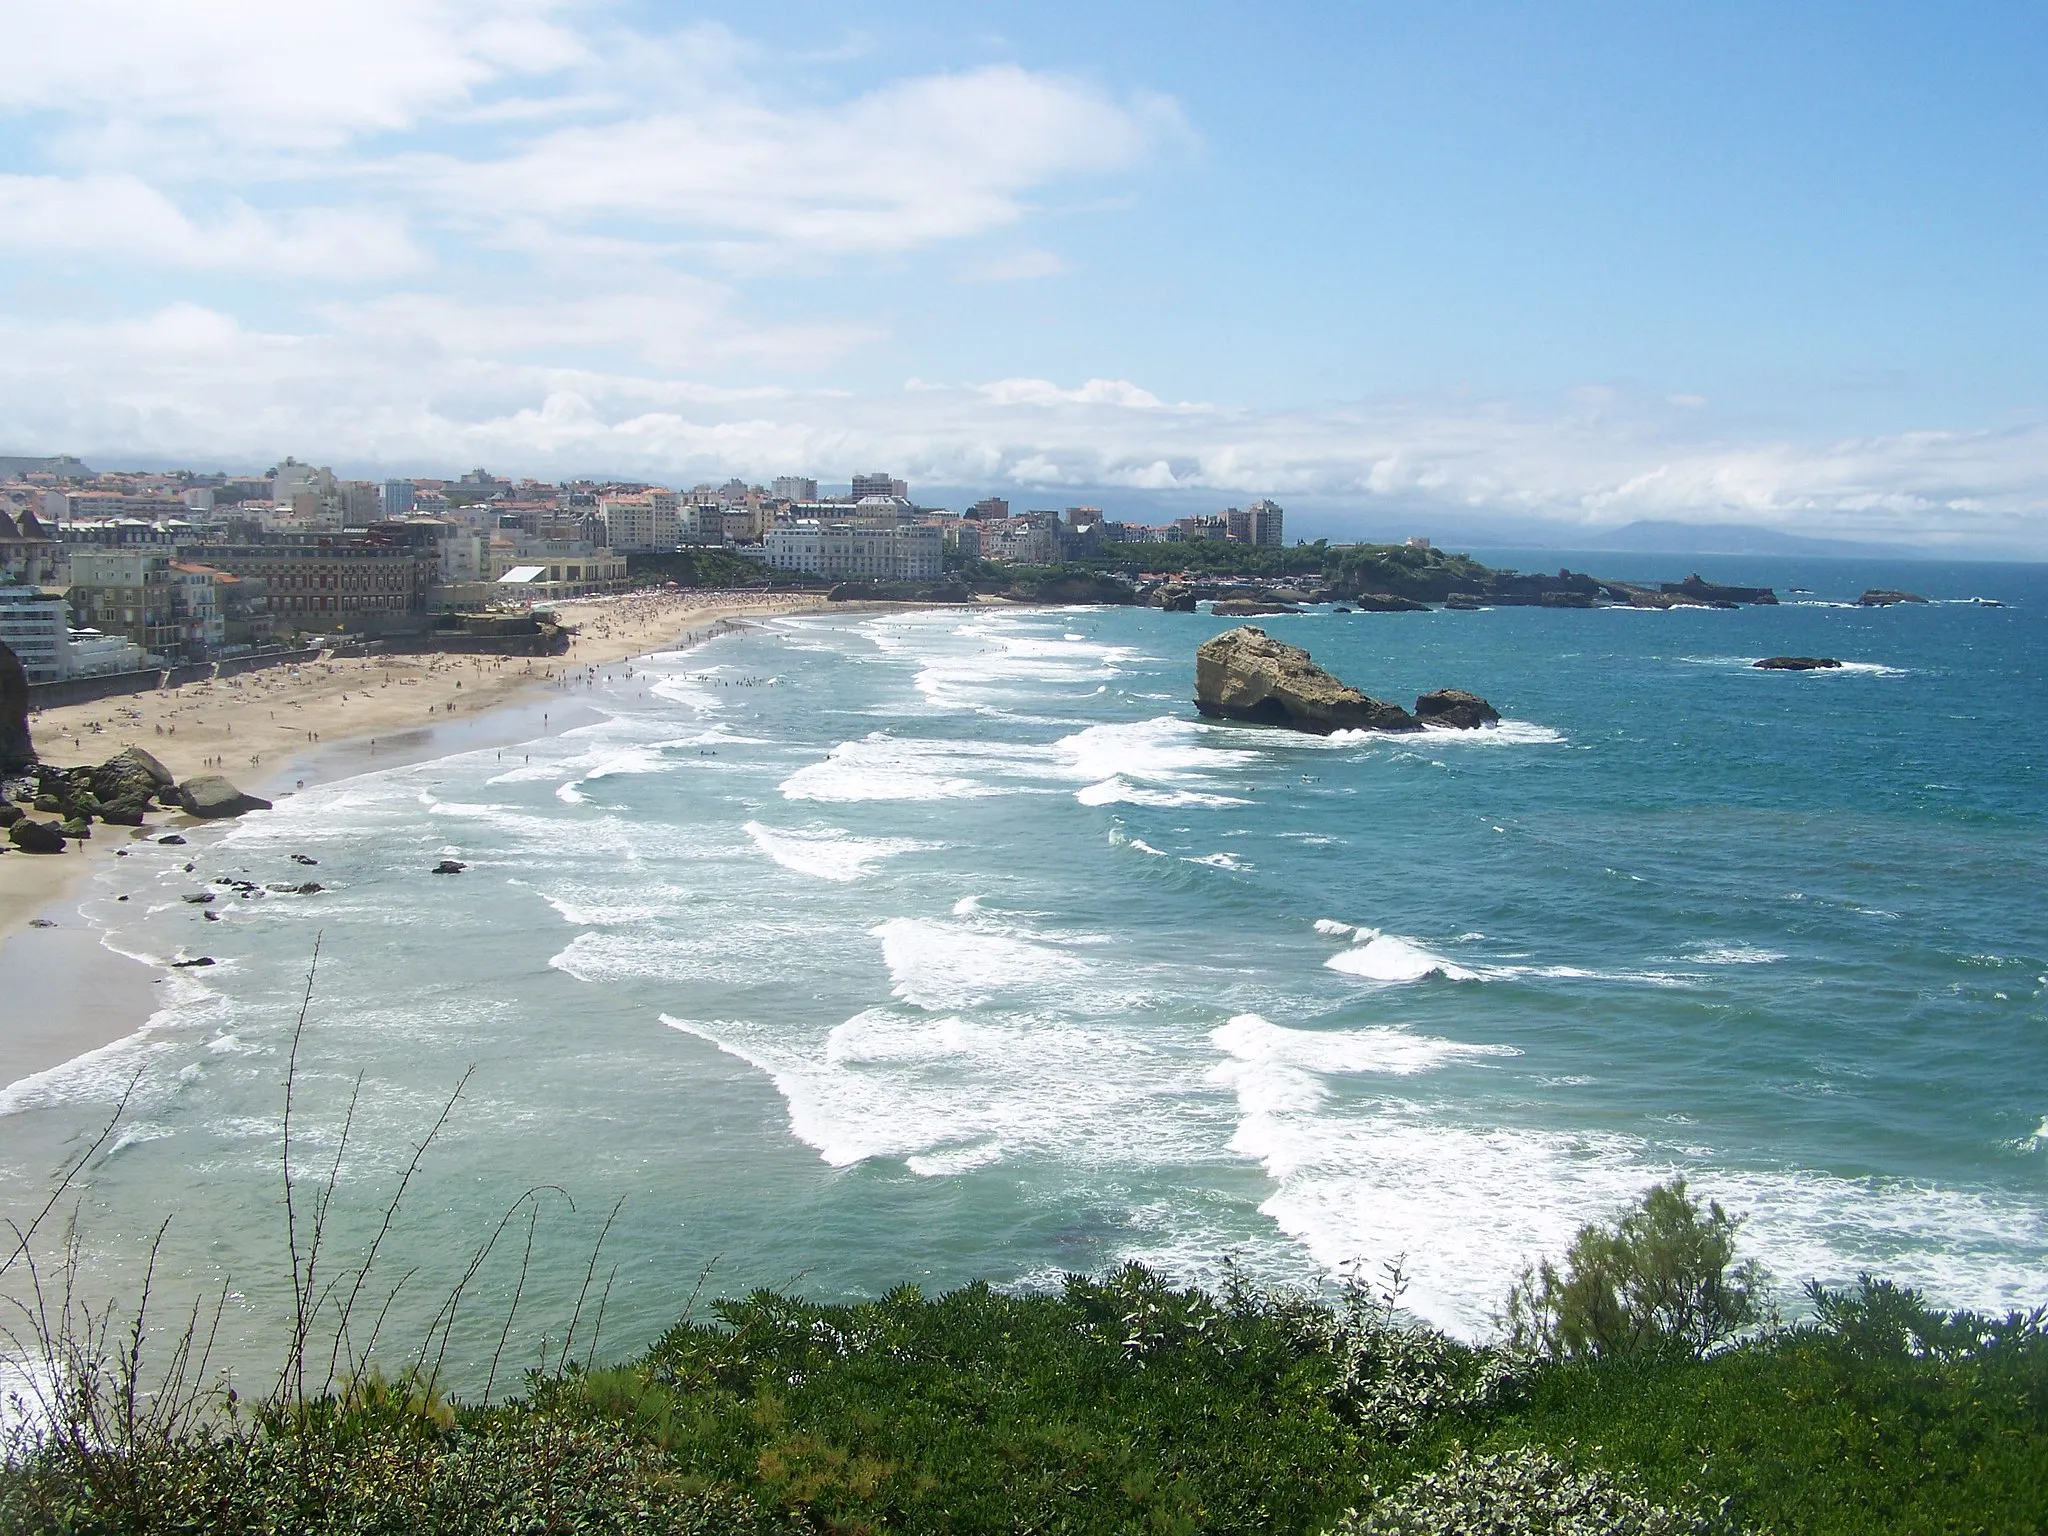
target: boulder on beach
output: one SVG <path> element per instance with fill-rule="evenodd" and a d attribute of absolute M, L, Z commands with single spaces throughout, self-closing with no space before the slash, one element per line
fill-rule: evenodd
<path fill-rule="evenodd" d="M 1922 595 L 1891 589 L 1868 589 L 1858 599 L 1859 606 L 1874 607 L 1886 607 L 1901 604 L 1926 604 L 1930 601 Z"/>
<path fill-rule="evenodd" d="M 1754 669 L 1769 670 L 1804 671 L 1840 668 L 1844 664 L 1837 659 L 1828 657 L 1776 656 L 1756 661 L 1752 665 Z"/>
<path fill-rule="evenodd" d="M 39 760 L 31 740 L 28 719 L 28 679 L 18 657 L 4 641 L 0 641 L 0 774 L 11 773 L 35 764 Z"/>
<path fill-rule="evenodd" d="M 1415 715 L 1427 725 L 1464 729 L 1476 729 L 1498 725 L 1501 716 L 1483 697 L 1463 690 L 1442 689 L 1419 696 L 1415 708 Z"/>
<path fill-rule="evenodd" d="M 1347 729 L 1403 732 L 1421 730 L 1421 722 L 1400 706 L 1377 700 L 1341 682 L 1311 661 L 1308 651 L 1273 640 L 1256 626 L 1239 626 L 1205 641 L 1196 652 L 1196 705 L 1201 714 L 1286 727 L 1318 734 Z"/>
<path fill-rule="evenodd" d="M 24 852 L 40 854 L 61 853 L 68 844 L 60 829 L 54 824 L 23 816 L 8 829 L 8 838 L 13 845 Z"/>
<path fill-rule="evenodd" d="M 144 804 L 159 791 L 175 786 L 175 778 L 165 766 L 150 753 L 131 744 L 92 770 L 91 784 L 94 794 L 103 802 L 127 801 Z"/>
<path fill-rule="evenodd" d="M 202 775 L 185 780 L 176 787 L 179 804 L 188 814 L 204 819 L 212 819 L 238 816 L 252 810 L 269 810 L 272 802 L 244 793 L 221 775 Z"/>

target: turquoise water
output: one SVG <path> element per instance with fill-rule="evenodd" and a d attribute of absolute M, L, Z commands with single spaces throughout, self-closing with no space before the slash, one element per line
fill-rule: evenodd
<path fill-rule="evenodd" d="M 89 1258 L 114 1284 L 167 1213 L 166 1267 L 183 1285 L 229 1276 L 237 1336 L 255 1347 L 283 1289 L 275 1122 L 285 1047 L 316 934 L 322 946 L 300 1097 L 308 1163 L 324 1173 L 356 1072 L 364 1082 L 337 1194 L 338 1227 L 357 1236 L 464 1068 L 477 1070 L 407 1202 L 391 1276 L 417 1264 L 392 1326 L 418 1331 L 447 1281 L 522 1189 L 551 1184 L 531 1272 L 515 1339 L 561 1331 L 605 1210 L 624 1196 L 598 1275 L 618 1265 L 605 1336 L 623 1348 L 671 1321 L 707 1263 L 713 1292 L 786 1284 L 818 1297 L 985 1278 L 1029 1283 L 1135 1256 L 1197 1278 L 1231 1252 L 1262 1275 L 1305 1280 L 1405 1253 L 1414 1308 L 1446 1327 L 1481 1334 L 1518 1266 L 1674 1171 L 1748 1217 L 1744 1241 L 1786 1288 L 1872 1269 L 1974 1306 L 2048 1302 L 2048 842 L 2044 842 L 2048 572 L 2015 568 L 1738 562 L 1707 575 L 1814 589 L 1775 609 L 1278 616 L 1266 627 L 1377 695 L 1468 686 L 1508 717 L 1499 731 L 1328 740 L 1199 721 L 1190 705 L 1193 649 L 1221 620 L 1129 610 L 944 611 L 790 619 L 610 671 L 583 690 L 574 730 L 309 788 L 266 816 L 127 859 L 91 906 L 117 948 L 161 959 L 206 952 L 222 963 L 165 983 L 165 1007 L 141 1036 L 5 1090 L 0 1125 L 15 1204 L 141 1071 L 132 1117 L 80 1212 Z M 218 923 L 178 898 L 213 876 L 326 883 L 320 896 L 222 897 Z M 1872 612 L 1838 605 L 1868 585 L 1900 584 L 1952 601 Z M 1760 674 L 1748 662 L 1775 653 L 1831 654 L 1852 665 L 1837 673 Z M 483 1296 L 508 1290 L 524 1219 L 484 1274 Z M 498 1315 L 461 1322 L 455 1355 L 488 1354 Z"/>

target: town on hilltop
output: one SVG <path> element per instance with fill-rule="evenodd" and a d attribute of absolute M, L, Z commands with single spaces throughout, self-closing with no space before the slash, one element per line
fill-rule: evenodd
<path fill-rule="evenodd" d="M 764 487 L 736 479 L 681 491 L 642 482 L 509 480 L 479 468 L 454 479 L 348 480 L 290 457 L 262 474 L 104 473 L 68 458 L 0 458 L 0 633 L 34 684 L 248 655 L 308 635 L 394 636 L 424 632 L 438 615 L 512 603 L 522 607 L 626 589 L 660 572 L 647 557 L 711 551 L 799 577 L 828 581 L 937 582 L 968 561 L 1035 567 L 1096 555 L 1109 545 L 1217 540 L 1273 549 L 1282 546 L 1283 510 L 1269 500 L 1158 526 L 1114 521 L 1094 506 L 1019 511 L 992 495 L 959 512 L 916 504 L 905 481 L 884 473 L 854 474 L 845 495 L 822 495 L 818 479 L 783 475 Z"/>

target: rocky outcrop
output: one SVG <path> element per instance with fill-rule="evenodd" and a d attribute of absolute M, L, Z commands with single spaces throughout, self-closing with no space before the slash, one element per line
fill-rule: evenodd
<path fill-rule="evenodd" d="M 1192 613 L 1197 611 L 1197 595 L 1193 588 L 1181 583 L 1166 583 L 1153 595 L 1152 603 L 1163 611 L 1170 612 Z"/>
<path fill-rule="evenodd" d="M 1768 670 L 1803 671 L 1840 668 L 1843 664 L 1838 659 L 1794 656 L 1777 656 L 1756 661 L 1752 665 L 1755 669 Z"/>
<path fill-rule="evenodd" d="M 1393 594 L 1370 592 L 1359 592 L 1349 599 L 1357 612 L 1429 612 L 1429 604 Z"/>
<path fill-rule="evenodd" d="M 463 873 L 467 866 L 461 861 L 450 859 L 444 859 L 435 866 L 431 873 L 438 875 L 449 875 Z"/>
<path fill-rule="evenodd" d="M 1891 589 L 1868 589 L 1858 599 L 1859 606 L 1874 607 L 1886 607 L 1901 604 L 1925 604 L 1930 601 L 1922 595 Z"/>
<path fill-rule="evenodd" d="M 184 781 L 177 786 L 178 803 L 189 814 L 206 820 L 238 816 L 252 810 L 266 810 L 271 808 L 270 801 L 244 793 L 221 775 L 201 775 Z"/>
<path fill-rule="evenodd" d="M 8 829 L 8 841 L 25 853 L 46 854 L 63 852 L 66 846 L 66 839 L 57 825 L 24 816 Z"/>
<path fill-rule="evenodd" d="M 0 642 L 0 774 L 12 773 L 37 763 L 38 757 L 31 740 L 28 720 L 28 680 L 18 657 L 4 642 Z"/>
<path fill-rule="evenodd" d="M 1421 730 L 1421 722 L 1400 706 L 1378 700 L 1344 684 L 1311 661 L 1308 651 L 1273 640 L 1255 626 L 1239 626 L 1205 641 L 1196 652 L 1196 705 L 1203 715 L 1278 725 L 1321 735 L 1343 728 L 1403 732 Z"/>
<path fill-rule="evenodd" d="M 1662 583 L 1661 590 L 1666 593 L 1683 595 L 1714 606 L 1726 604 L 1741 605 L 1778 605 L 1774 589 L 1767 587 L 1742 587 L 1708 582 L 1696 572 L 1679 583 Z"/>
<path fill-rule="evenodd" d="M 1416 701 L 1415 714 L 1424 724 L 1462 729 L 1476 729 L 1497 725 L 1502 717 L 1486 700 L 1475 694 L 1463 690 L 1443 689 L 1422 695 Z"/>
<path fill-rule="evenodd" d="M 142 748 L 130 745 L 92 770 L 92 788 L 102 802 L 127 800 L 145 802 L 160 791 L 175 786 L 175 776 L 158 760 Z"/>
<path fill-rule="evenodd" d="M 1299 614 L 1302 610 L 1296 605 L 1284 602 L 1252 599 L 1228 599 L 1215 602 L 1212 606 L 1212 613 L 1218 617 L 1243 617 Z"/>

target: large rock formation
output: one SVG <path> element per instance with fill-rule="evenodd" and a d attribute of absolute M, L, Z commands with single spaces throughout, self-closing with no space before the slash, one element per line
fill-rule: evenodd
<path fill-rule="evenodd" d="M 1378 700 L 1344 684 L 1311 661 L 1308 651 L 1273 640 L 1255 626 L 1240 626 L 1209 639 L 1196 652 L 1196 705 L 1203 715 L 1285 726 L 1322 735 L 1341 729 L 1417 732 L 1423 724 L 1402 707 Z"/>
<path fill-rule="evenodd" d="M 1421 695 L 1416 702 L 1415 714 L 1424 724 L 1463 729 L 1477 729 L 1499 724 L 1501 716 L 1484 698 L 1464 690 L 1444 689 Z"/>
<path fill-rule="evenodd" d="M 16 821 L 8 830 L 9 840 L 23 852 L 40 854 L 59 853 L 66 848 L 66 840 L 58 826 L 45 821 L 25 817 Z"/>
<path fill-rule="evenodd" d="M 130 745 L 107 760 L 92 771 L 92 788 L 102 802 L 124 800 L 146 801 L 159 791 L 175 786 L 175 777 L 160 761 L 142 748 Z"/>
<path fill-rule="evenodd" d="M 0 642 L 0 774 L 13 773 L 36 763 L 38 758 L 31 741 L 28 720 L 28 680 L 18 657 L 4 642 Z"/>
<path fill-rule="evenodd" d="M 1901 604 L 1926 604 L 1930 601 L 1924 596 L 1903 591 L 1890 589 L 1868 589 L 1858 599 L 1859 606 L 1886 607 Z"/>
<path fill-rule="evenodd" d="M 176 787 L 181 808 L 193 816 L 208 819 L 238 816 L 248 811 L 271 809 L 271 802 L 242 792 L 222 775 L 202 775 L 184 781 Z"/>

